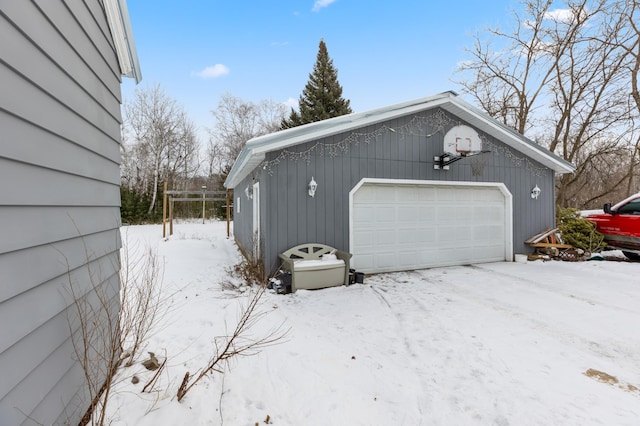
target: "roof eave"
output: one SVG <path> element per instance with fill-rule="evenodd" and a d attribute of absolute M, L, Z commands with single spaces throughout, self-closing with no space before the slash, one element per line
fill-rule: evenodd
<path fill-rule="evenodd" d="M 523 140 L 524 136 L 517 134 L 495 123 L 490 118 L 478 111 L 461 99 L 454 92 L 445 92 L 438 95 L 432 96 L 372 110 L 333 118 L 321 121 L 255 138 L 248 141 L 232 168 L 224 185 L 228 188 L 234 188 L 260 164 L 266 158 L 266 153 L 279 150 L 322 137 L 332 136 L 358 127 L 367 126 L 392 119 L 398 116 L 410 114 L 440 106 L 457 116 L 463 113 L 474 118 L 475 125 L 487 133 L 493 136 L 559 174 L 575 172 L 575 166 L 561 158 L 539 146 L 533 146 Z M 286 137 L 289 132 L 291 137 Z"/>
<path fill-rule="evenodd" d="M 108 22 L 114 43 L 122 75 L 134 79 L 137 84 L 142 80 L 142 76 L 138 57 L 134 39 L 126 0 L 104 0 L 104 5 Z"/>

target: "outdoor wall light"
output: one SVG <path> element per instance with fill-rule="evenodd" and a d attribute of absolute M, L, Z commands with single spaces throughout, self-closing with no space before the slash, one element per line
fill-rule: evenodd
<path fill-rule="evenodd" d="M 314 179 L 314 177 L 312 177 L 308 185 L 308 194 L 310 197 L 314 197 L 317 189 L 317 183 Z"/>
<path fill-rule="evenodd" d="M 541 190 L 537 185 L 532 189 L 531 194 L 531 198 L 537 200 L 540 194 L 541 194 Z"/>

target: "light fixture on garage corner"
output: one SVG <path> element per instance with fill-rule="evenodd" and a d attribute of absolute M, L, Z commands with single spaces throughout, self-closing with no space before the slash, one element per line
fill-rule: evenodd
<path fill-rule="evenodd" d="M 308 185 L 308 194 L 310 197 L 314 197 L 317 189 L 317 182 L 315 181 L 313 175 Z"/>
<path fill-rule="evenodd" d="M 531 191 L 531 198 L 537 200 L 539 196 L 541 193 L 541 189 L 536 185 Z"/>

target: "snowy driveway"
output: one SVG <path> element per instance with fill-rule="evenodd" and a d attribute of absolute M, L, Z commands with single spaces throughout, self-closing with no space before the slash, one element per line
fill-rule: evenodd
<path fill-rule="evenodd" d="M 595 261 L 578 263 L 549 262 L 501 263 L 369 276 L 364 285 L 272 297 L 278 311 L 293 327 L 292 341 L 269 350 L 260 361 L 266 362 L 268 377 L 264 377 L 273 399 L 254 395 L 280 424 L 437 425 L 638 425 L 640 419 L 640 366 L 640 280 L 636 279 L 640 264 Z M 281 411 L 270 410 L 276 400 L 282 404 Z M 251 374 L 259 374 L 259 365 Z"/>

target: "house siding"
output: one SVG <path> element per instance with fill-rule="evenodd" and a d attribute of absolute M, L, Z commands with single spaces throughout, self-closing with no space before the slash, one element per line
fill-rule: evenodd
<path fill-rule="evenodd" d="M 121 104 L 119 65 L 101 0 L 66 0 L 58 2 L 34 0 L 30 1 L 4 1 L 0 7 L 0 127 L 0 227 L 0 336 L 0 425 L 77 424 L 89 405 L 84 375 L 74 353 L 69 324 L 74 324 L 75 310 L 69 294 L 70 282 L 79 296 L 96 305 L 95 287 L 99 287 L 111 304 L 111 313 L 117 313 L 119 288 L 120 212 L 119 184 Z"/>
<path fill-rule="evenodd" d="M 253 258 L 253 200 L 246 195 L 252 188 L 254 181 L 255 175 L 250 175 L 239 184 L 234 190 L 234 209 L 233 216 L 234 238 L 244 255 L 250 258 Z M 264 230 L 264 228 L 261 223 L 261 229 Z M 262 217 L 266 216 L 263 213 Z"/>
<path fill-rule="evenodd" d="M 478 131 L 490 153 L 481 154 L 486 162 L 482 175 L 474 176 L 470 157 L 453 163 L 448 171 L 433 169 L 433 157 L 442 154 L 444 135 L 453 126 L 466 123 L 446 112 L 446 126 L 441 123 L 428 124 L 430 118 L 439 109 L 422 112 L 291 147 L 286 151 L 298 153 L 300 158 L 289 157 L 274 162 L 283 151 L 267 153 L 265 165 L 258 169 L 265 211 L 278 214 L 265 214 L 262 236 L 265 262 L 272 272 L 277 268 L 277 254 L 300 243 L 319 242 L 349 251 L 349 192 L 363 178 L 370 178 L 478 182 L 503 182 L 513 196 L 513 246 L 515 254 L 529 252 L 523 241 L 546 228 L 554 226 L 554 172 L 490 136 Z M 313 175 L 318 184 L 318 189 L 314 198 L 307 196 L 306 186 Z M 536 200 L 531 200 L 530 193 L 535 184 L 541 187 L 543 196 Z M 308 156 L 304 154 L 319 143 L 324 149 L 315 148 Z M 404 130 L 389 131 L 384 127 Z"/>

